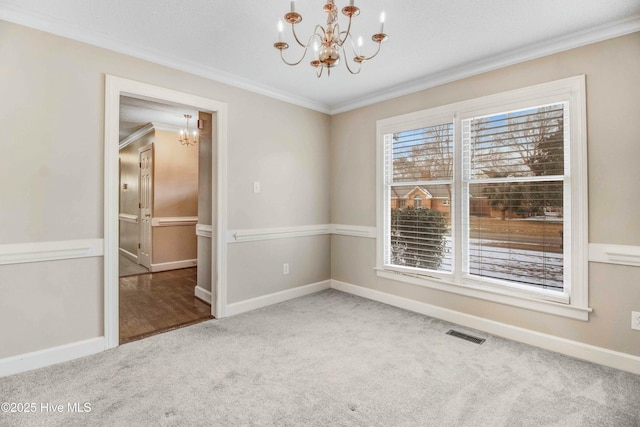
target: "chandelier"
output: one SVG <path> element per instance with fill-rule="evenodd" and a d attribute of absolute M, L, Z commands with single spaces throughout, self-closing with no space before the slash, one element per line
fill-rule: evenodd
<path fill-rule="evenodd" d="M 189 121 L 193 116 L 189 114 L 184 114 L 186 121 L 186 128 L 180 130 L 180 137 L 179 142 L 183 145 L 190 146 L 194 145 L 198 143 L 198 132 L 196 128 L 192 131 L 190 130 Z"/>
<path fill-rule="evenodd" d="M 338 10 L 333 0 L 327 0 L 323 10 L 328 14 L 326 27 L 316 25 L 314 32 L 308 39 L 306 43 L 302 42 L 296 33 L 295 25 L 302 21 L 302 16 L 295 11 L 295 0 L 290 1 L 290 11 L 284 15 L 284 21 L 291 24 L 293 36 L 298 45 L 304 49 L 302 56 L 297 62 L 289 62 L 284 57 L 283 51 L 289 48 L 288 44 L 283 41 L 283 23 L 281 19 L 278 23 L 279 41 L 273 44 L 275 48 L 279 50 L 282 61 L 288 65 L 294 66 L 300 64 L 305 57 L 309 48 L 313 48 L 316 57 L 309 64 L 316 69 L 316 74 L 318 78 L 322 75 L 324 69 L 327 68 L 327 75 L 330 75 L 331 68 L 339 64 L 341 55 L 345 58 L 345 66 L 351 74 L 359 74 L 363 62 L 373 59 L 379 52 L 382 43 L 389 37 L 383 32 L 385 15 L 382 11 L 380 18 L 380 31 L 372 35 L 371 39 L 377 44 L 377 48 L 373 54 L 368 56 L 362 54 L 363 38 L 359 36 L 355 45 L 351 32 L 352 18 L 359 15 L 360 9 L 354 5 L 354 0 L 350 0 L 348 5 L 342 9 L 342 14 L 348 17 L 347 31 L 340 31 L 338 20 Z M 347 47 L 350 47 L 353 57 L 352 64 L 347 58 Z"/>

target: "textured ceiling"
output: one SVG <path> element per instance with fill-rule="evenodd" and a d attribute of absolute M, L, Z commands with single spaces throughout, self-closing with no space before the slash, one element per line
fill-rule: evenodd
<path fill-rule="evenodd" d="M 360 75 L 350 75 L 342 64 L 333 70 L 330 77 L 316 78 L 307 58 L 297 67 L 284 66 L 272 45 L 277 39 L 276 23 L 289 8 L 289 0 L 246 0 L 242 1 L 214 0 L 110 0 L 98 1 L 76 0 L 0 0 L 0 18 L 123 52 L 328 112 L 344 110 L 354 105 L 460 76 L 535 57 L 536 52 L 549 52 L 640 29 L 640 0 L 430 0 L 355 0 L 362 12 L 353 22 L 353 33 L 369 41 L 372 33 L 377 32 L 379 13 L 384 10 L 387 17 L 385 32 L 390 36 L 378 57 L 365 64 Z M 297 9 L 303 17 L 299 33 L 309 35 L 314 25 L 324 23 L 326 15 L 322 10 L 323 0 L 297 0 Z M 293 60 L 299 51 L 292 46 L 286 53 Z M 293 44 L 287 26 L 284 39 Z M 337 0 L 338 7 L 345 6 L 346 0 Z M 373 50 L 373 41 L 363 48 Z M 344 16 L 340 15 L 342 26 L 346 25 Z"/>

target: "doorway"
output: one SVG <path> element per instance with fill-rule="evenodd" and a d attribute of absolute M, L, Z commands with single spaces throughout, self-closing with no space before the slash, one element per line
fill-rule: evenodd
<path fill-rule="evenodd" d="M 111 76 L 106 77 L 105 124 L 105 339 L 107 348 L 116 347 L 119 343 L 119 295 L 120 297 L 118 266 L 119 228 L 118 224 L 119 176 L 118 165 L 120 96 L 126 96 L 148 101 L 187 108 L 193 108 L 210 115 L 214 145 L 210 148 L 209 167 L 213 170 L 208 181 L 210 190 L 208 199 L 211 213 L 215 223 L 198 224 L 199 229 L 205 233 L 198 233 L 198 237 L 209 234 L 210 258 L 202 260 L 211 264 L 211 277 L 208 284 L 192 286 L 190 292 L 202 299 L 208 299 L 211 303 L 210 314 L 218 318 L 223 317 L 226 303 L 226 248 L 222 240 L 226 226 L 226 104 L 209 99 Z M 153 249 L 151 249 L 151 266 L 153 271 Z M 152 271 L 151 275 L 161 275 Z"/>
<path fill-rule="evenodd" d="M 119 295 L 119 344 L 133 341 L 212 318 L 209 301 L 202 301 L 195 290 L 198 286 L 210 289 L 210 282 L 203 282 L 203 278 L 210 277 L 211 260 L 197 260 L 204 255 L 198 253 L 199 248 L 210 254 L 211 239 L 201 243 L 196 233 L 196 224 L 211 224 L 211 203 L 199 204 L 199 197 L 211 192 L 210 162 L 209 155 L 213 140 L 211 132 L 212 115 L 189 108 L 121 95 L 119 162 L 120 166 Z M 187 140 L 184 118 L 188 117 L 197 117 L 199 126 L 192 126 Z"/>

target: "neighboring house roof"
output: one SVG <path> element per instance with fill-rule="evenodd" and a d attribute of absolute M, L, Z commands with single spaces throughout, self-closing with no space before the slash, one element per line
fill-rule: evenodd
<path fill-rule="evenodd" d="M 397 187 L 391 187 L 391 199 L 406 199 L 414 196 L 418 189 L 417 193 L 422 193 L 423 197 L 430 199 L 445 199 L 449 198 L 449 192 L 446 187 L 442 186 L 434 186 L 428 188 L 424 186 L 401 186 Z"/>
<path fill-rule="evenodd" d="M 433 198 L 432 194 L 425 188 L 423 187 L 415 186 L 403 197 L 406 198 L 413 198 L 421 193 L 424 197 L 428 199 Z"/>

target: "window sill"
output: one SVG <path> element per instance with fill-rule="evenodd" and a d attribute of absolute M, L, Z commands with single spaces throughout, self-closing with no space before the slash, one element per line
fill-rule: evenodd
<path fill-rule="evenodd" d="M 447 280 L 434 278 L 420 277 L 405 274 L 391 270 L 376 268 L 377 276 L 383 278 L 398 281 L 465 296 L 484 300 L 496 303 L 559 316 L 584 321 L 588 321 L 592 309 L 587 307 L 580 307 L 513 294 L 501 291 L 497 289 L 481 289 L 465 285 L 457 284 Z"/>

